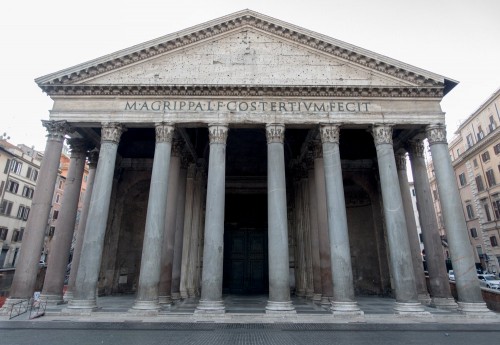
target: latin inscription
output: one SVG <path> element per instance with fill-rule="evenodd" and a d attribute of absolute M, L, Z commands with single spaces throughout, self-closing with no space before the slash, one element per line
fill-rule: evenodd
<path fill-rule="evenodd" d="M 343 112 L 369 112 L 370 102 L 354 101 L 339 101 L 335 100 L 329 101 L 233 101 L 185 100 L 158 100 L 154 101 L 127 101 L 123 110 L 130 111 L 175 112 L 181 111 L 196 112 L 272 112 L 287 113 L 285 112 L 314 113 Z"/>

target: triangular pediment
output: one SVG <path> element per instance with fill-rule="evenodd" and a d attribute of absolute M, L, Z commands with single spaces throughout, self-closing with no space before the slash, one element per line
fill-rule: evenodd
<path fill-rule="evenodd" d="M 423 88 L 432 89 L 431 95 L 443 95 L 457 83 L 444 77 L 331 38 L 249 10 L 245 10 L 163 37 L 36 79 L 40 87 L 50 94 L 63 94 L 70 91 L 76 93 L 95 93 L 106 88 L 105 94 L 116 93 L 116 86 L 131 88 L 137 86 L 143 89 L 161 88 L 165 89 L 184 85 L 210 87 L 216 86 L 259 87 L 331 87 L 352 88 L 350 92 L 360 92 L 361 88 L 396 88 L 405 89 L 407 94 L 420 93 Z"/>

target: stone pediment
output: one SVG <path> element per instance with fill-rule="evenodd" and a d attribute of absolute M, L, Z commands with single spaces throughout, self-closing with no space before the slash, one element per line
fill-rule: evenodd
<path fill-rule="evenodd" d="M 409 96 L 440 97 L 456 85 L 455 81 L 383 56 L 266 16 L 249 10 L 245 10 L 151 41 L 37 79 L 39 86 L 50 95 L 79 94 L 101 94 L 105 95 L 128 94 L 144 95 L 159 94 L 192 95 L 243 95 L 248 94 L 348 96 Z"/>

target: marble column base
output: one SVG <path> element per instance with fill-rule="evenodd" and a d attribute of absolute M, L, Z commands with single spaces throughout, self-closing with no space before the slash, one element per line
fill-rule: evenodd
<path fill-rule="evenodd" d="M 67 290 L 66 291 L 64 294 L 63 299 L 66 302 L 68 302 L 74 298 L 74 296 L 73 291 Z"/>
<path fill-rule="evenodd" d="M 364 312 L 361 310 L 356 302 L 348 301 L 350 302 L 340 302 L 332 301 L 330 310 L 331 310 L 334 316 L 351 317 L 356 317 L 363 316 Z"/>
<path fill-rule="evenodd" d="M 189 296 L 187 292 L 188 291 L 181 291 L 180 293 L 181 299 L 185 299 L 189 298 Z"/>
<path fill-rule="evenodd" d="M 64 304 L 63 296 L 61 295 L 55 295 L 41 294 L 40 297 L 40 299 L 46 301 L 47 305 L 55 306 L 56 305 Z"/>
<path fill-rule="evenodd" d="M 425 311 L 424 308 L 421 303 L 415 302 L 395 302 L 395 305 L 393 309 L 394 310 L 396 314 L 407 316 L 428 316 L 432 315 L 430 313 Z"/>
<path fill-rule="evenodd" d="M 332 297 L 322 295 L 321 298 L 321 300 L 320 304 L 324 306 L 330 306 L 331 304 L 330 298 Z"/>
<path fill-rule="evenodd" d="M 223 301 L 214 301 L 200 300 L 197 307 L 196 308 L 194 313 L 197 315 L 201 314 L 205 314 L 209 315 L 214 314 L 224 314 L 225 312 L 225 307 Z"/>
<path fill-rule="evenodd" d="M 312 299 L 314 295 L 314 291 L 311 289 L 306 289 L 306 298 L 311 299 Z"/>
<path fill-rule="evenodd" d="M 181 298 L 181 294 L 178 292 L 174 293 L 172 293 L 171 297 L 172 301 L 175 301 L 173 302 L 180 300 Z"/>
<path fill-rule="evenodd" d="M 487 308 L 486 303 L 482 302 L 471 303 L 463 302 L 457 302 L 458 306 L 458 311 L 468 317 L 485 318 L 498 317 L 496 313 L 493 312 Z"/>
<path fill-rule="evenodd" d="M 68 303 L 68 307 L 63 310 L 63 314 L 78 315 L 90 315 L 92 311 L 94 311 L 98 309 L 96 301 L 96 299 L 81 300 L 73 299 Z"/>
<path fill-rule="evenodd" d="M 171 305 L 172 303 L 172 301 L 171 296 L 159 296 L 159 298 L 158 303 L 163 306 L 164 305 Z"/>
<path fill-rule="evenodd" d="M 272 301 L 268 301 L 265 310 L 266 308 L 266 314 L 296 314 L 296 311 L 291 301 L 280 302 Z"/>
<path fill-rule="evenodd" d="M 314 293 L 313 298 L 312 298 L 315 303 L 320 303 L 322 299 L 322 294 L 318 293 Z"/>
<path fill-rule="evenodd" d="M 433 307 L 435 307 L 441 309 L 452 310 L 456 310 L 458 307 L 457 303 L 455 302 L 454 298 L 432 298 L 431 305 Z"/>
<path fill-rule="evenodd" d="M 430 295 L 428 294 L 419 294 L 418 296 L 418 300 L 422 305 L 426 306 L 430 306 L 432 301 Z"/>
<path fill-rule="evenodd" d="M 160 308 L 160 304 L 159 306 L 158 300 L 136 300 L 134 304 L 130 310 L 129 308 L 129 312 L 144 311 L 155 311 L 157 312 Z"/>

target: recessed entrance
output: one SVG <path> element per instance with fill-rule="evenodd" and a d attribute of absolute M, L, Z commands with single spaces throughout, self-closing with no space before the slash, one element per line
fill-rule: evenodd
<path fill-rule="evenodd" d="M 224 237 L 224 259 L 223 292 L 233 294 L 264 294 L 268 292 L 268 257 L 267 234 L 267 199 L 265 194 L 227 194 L 226 199 L 226 223 Z"/>

